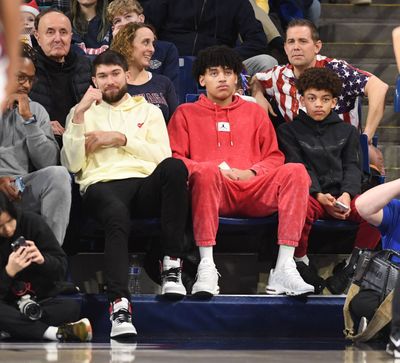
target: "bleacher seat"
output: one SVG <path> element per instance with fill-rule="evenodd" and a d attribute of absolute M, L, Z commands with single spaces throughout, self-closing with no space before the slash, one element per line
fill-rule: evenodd
<path fill-rule="evenodd" d="M 278 224 L 278 216 L 276 212 L 274 215 L 259 218 L 237 217 L 227 217 L 221 216 L 219 219 L 219 231 L 226 232 L 226 231 L 233 232 L 241 231 L 242 232 L 247 232 L 251 234 L 254 229 L 261 229 L 259 228 L 274 226 Z M 147 219 L 132 219 L 132 232 L 140 236 L 145 235 L 153 235 L 160 232 L 160 222 L 158 218 L 151 218 Z M 329 219 L 327 220 L 318 220 L 313 224 L 313 229 L 324 230 L 339 230 L 343 231 L 352 230 L 356 230 L 359 225 L 355 222 Z M 368 174 L 370 173 L 368 150 L 368 140 L 366 134 L 360 134 L 360 140 L 363 157 L 363 163 L 362 167 L 364 172 Z M 83 249 L 90 251 L 100 250 L 103 248 L 99 248 L 98 243 L 90 234 L 84 238 L 88 242 Z M 191 94 L 185 94 L 185 101 L 190 102 L 196 101 L 200 93 L 193 93 Z M 183 57 L 186 69 L 192 61 L 194 57 Z M 377 138 L 374 136 L 373 144 L 377 145 Z M 196 92 L 198 92 L 197 85 Z"/>
<path fill-rule="evenodd" d="M 194 56 L 185 56 L 179 58 L 179 102 L 182 103 L 186 102 L 186 94 L 198 94 L 197 83 L 193 78 L 192 74 L 192 70 L 193 62 L 195 58 Z"/>

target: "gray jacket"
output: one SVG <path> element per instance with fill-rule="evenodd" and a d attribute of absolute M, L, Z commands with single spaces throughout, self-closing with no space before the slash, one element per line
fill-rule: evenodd
<path fill-rule="evenodd" d="M 17 108 L 5 112 L 0 119 L 0 176 L 11 176 L 13 177 L 27 174 L 33 171 L 41 169 L 45 167 L 59 164 L 59 147 L 54 137 L 51 126 L 48 114 L 42 105 L 36 102 L 30 101 L 30 108 L 32 113 L 36 116 L 37 122 L 32 124 L 24 125 L 24 120 L 20 115 Z"/>

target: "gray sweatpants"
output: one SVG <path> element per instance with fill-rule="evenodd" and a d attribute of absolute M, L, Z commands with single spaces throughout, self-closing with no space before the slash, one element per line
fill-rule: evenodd
<path fill-rule="evenodd" d="M 68 224 L 71 204 L 71 178 L 66 168 L 62 166 L 50 166 L 22 176 L 26 188 L 22 194 L 22 199 L 17 203 L 22 209 L 40 214 L 44 219 L 52 230 L 58 241 L 62 246 Z"/>
<path fill-rule="evenodd" d="M 243 61 L 243 63 L 245 66 L 249 75 L 252 76 L 257 73 L 260 72 L 264 72 L 270 69 L 276 65 L 278 65 L 278 63 L 276 59 L 269 55 L 265 54 L 260 54 L 260 55 L 249 58 Z"/>

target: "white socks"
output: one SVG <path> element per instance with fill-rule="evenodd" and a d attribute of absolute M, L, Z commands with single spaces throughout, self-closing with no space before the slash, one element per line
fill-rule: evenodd
<path fill-rule="evenodd" d="M 210 260 L 213 264 L 214 263 L 213 256 L 213 247 L 211 246 L 207 247 L 199 247 L 199 251 L 201 260 L 206 258 Z"/>
<path fill-rule="evenodd" d="M 287 261 L 291 259 L 293 260 L 295 248 L 296 247 L 284 245 L 280 245 L 276 264 L 275 269 L 275 270 L 279 270 L 283 268 L 287 263 Z"/>
<path fill-rule="evenodd" d="M 49 326 L 46 330 L 43 335 L 43 338 L 49 340 L 54 341 L 58 341 L 57 337 L 58 327 L 50 326 Z"/>
<path fill-rule="evenodd" d="M 304 257 L 294 257 L 294 260 L 297 262 L 302 262 L 308 266 L 309 266 L 309 259 L 307 255 L 302 256 Z"/>

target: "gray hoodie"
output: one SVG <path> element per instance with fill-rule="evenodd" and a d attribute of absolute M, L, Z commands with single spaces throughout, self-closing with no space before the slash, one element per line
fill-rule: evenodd
<path fill-rule="evenodd" d="M 21 176 L 48 166 L 57 165 L 59 162 L 59 148 L 52 131 L 48 113 L 39 103 L 30 100 L 30 110 L 36 116 L 37 122 L 32 124 L 24 125 L 24 120 L 20 115 L 17 108 L 5 112 L 0 119 L 0 176 Z"/>

